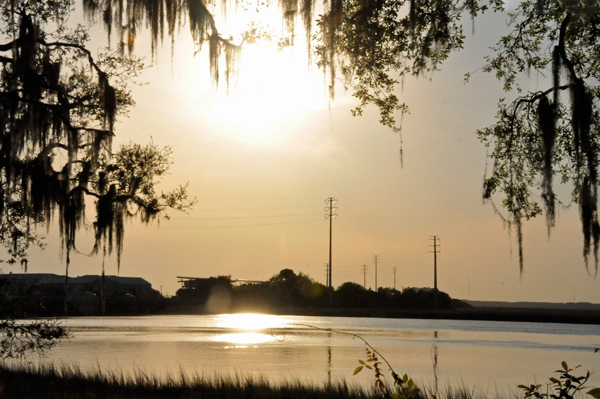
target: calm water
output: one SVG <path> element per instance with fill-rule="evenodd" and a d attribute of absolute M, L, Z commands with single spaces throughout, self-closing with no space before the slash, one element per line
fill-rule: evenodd
<path fill-rule="evenodd" d="M 490 392 L 513 390 L 518 383 L 543 382 L 564 360 L 573 366 L 581 364 L 583 370 L 594 369 L 600 362 L 600 353 L 594 355 L 593 348 L 600 346 L 600 326 L 557 324 L 467 321 L 248 315 L 71 318 L 64 321 L 75 337 L 60 344 L 49 356 L 48 360 L 74 362 L 85 368 L 100 367 L 104 369 L 133 371 L 137 369 L 156 374 L 179 373 L 182 368 L 187 372 L 209 375 L 236 374 L 266 377 L 274 381 L 293 378 L 305 381 L 323 382 L 344 379 L 362 384 L 372 383 L 373 376 L 364 371 L 357 376 L 351 376 L 358 360 L 365 358 L 365 346 L 360 340 L 347 335 L 325 332 L 308 327 L 329 328 L 358 334 L 365 338 L 387 358 L 398 373 L 408 373 L 417 380 L 434 385 L 434 369 L 440 386 L 464 384 Z M 600 386 L 600 379 L 596 374 L 591 384 Z"/>

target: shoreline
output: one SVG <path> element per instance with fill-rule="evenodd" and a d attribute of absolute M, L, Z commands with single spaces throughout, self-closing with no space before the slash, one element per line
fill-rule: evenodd
<path fill-rule="evenodd" d="M 95 303 L 82 301 L 77 312 L 72 308 L 67 317 L 120 316 L 181 315 L 194 315 L 240 313 L 259 313 L 280 315 L 347 317 L 358 317 L 428 319 L 466 320 L 520 322 L 583 324 L 600 325 L 600 309 L 578 309 L 537 307 L 467 306 L 450 309 L 366 308 L 312 308 L 253 306 L 225 306 L 213 312 L 207 311 L 205 303 L 201 301 L 164 298 L 158 299 L 138 299 L 130 298 L 126 300 L 114 301 L 107 301 L 106 312 L 103 316 L 99 306 Z M 37 316 L 43 317 L 64 317 L 64 301 L 48 301 Z"/>
<path fill-rule="evenodd" d="M 552 309 L 473 307 L 449 310 L 417 309 L 359 309 L 355 308 L 347 309 L 296 309 L 292 308 L 276 309 L 254 309 L 250 308 L 234 309 L 227 313 L 261 313 L 277 315 L 312 316 L 343 317 L 359 317 L 413 319 L 477 320 L 482 321 L 526 322 L 600 325 L 600 311 L 592 310 Z M 200 305 L 194 305 L 159 313 L 164 315 L 173 314 L 190 315 L 211 314 L 204 311 L 204 307 Z"/>

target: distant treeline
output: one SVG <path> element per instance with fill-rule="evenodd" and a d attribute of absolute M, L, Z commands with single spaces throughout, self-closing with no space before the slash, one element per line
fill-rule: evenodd
<path fill-rule="evenodd" d="M 435 308 L 434 291 L 430 289 L 405 288 L 401 290 L 382 287 L 375 291 L 352 282 L 344 283 L 332 292 L 332 304 L 330 305 L 328 288 L 302 273 L 296 274 L 292 269 L 285 269 L 265 282 L 234 285 L 230 276 L 221 276 L 187 281 L 182 288 L 177 291 L 176 298 L 184 302 L 191 302 L 204 305 L 207 312 L 212 313 L 231 311 L 268 311 L 290 309 L 323 309 L 332 307 L 342 309 L 431 309 Z M 438 309 L 456 309 L 470 306 L 460 301 L 453 299 L 445 292 L 438 292 Z"/>

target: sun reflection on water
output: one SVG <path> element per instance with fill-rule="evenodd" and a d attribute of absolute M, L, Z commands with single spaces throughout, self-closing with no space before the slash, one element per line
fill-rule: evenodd
<path fill-rule="evenodd" d="M 238 345 L 232 346 L 227 348 L 243 348 L 250 344 L 257 344 L 275 341 L 278 339 L 268 331 L 262 332 L 262 330 L 269 330 L 282 327 L 284 323 L 282 318 L 274 315 L 256 314 L 225 314 L 217 316 L 217 326 L 222 328 L 234 330 L 234 332 L 221 334 L 214 336 L 212 340 L 218 342 L 225 342 Z"/>
<path fill-rule="evenodd" d="M 227 314 L 217 316 L 217 324 L 219 327 L 236 329 L 242 330 L 253 331 L 282 327 L 284 323 L 280 317 L 275 315 L 255 314 Z"/>

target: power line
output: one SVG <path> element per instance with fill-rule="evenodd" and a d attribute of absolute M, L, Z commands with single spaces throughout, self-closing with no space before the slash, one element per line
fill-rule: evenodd
<path fill-rule="evenodd" d="M 371 226 L 355 220 L 349 220 L 345 218 L 339 222 L 352 228 L 364 234 L 366 234 L 385 240 L 396 243 L 399 241 L 408 242 L 411 244 L 416 244 L 423 241 L 424 236 L 411 236 L 407 238 L 407 236 L 399 233 L 389 233 L 379 229 L 375 226 Z"/>
<path fill-rule="evenodd" d="M 234 216 L 228 217 L 230 216 L 224 217 L 190 217 L 186 219 L 199 220 L 220 220 L 243 219 L 250 219 L 273 218 L 282 217 L 297 216 L 316 215 L 320 212 L 312 212 L 310 213 L 298 213 L 292 214 L 272 215 L 250 216 Z"/>
<path fill-rule="evenodd" d="M 161 228 L 169 229 L 171 228 L 180 230 L 181 229 L 222 229 L 229 228 L 252 227 L 273 226 L 280 225 L 284 225 L 306 223 L 319 222 L 323 219 L 312 219 L 314 220 L 299 221 L 285 222 L 275 223 L 255 224 L 239 225 L 217 226 L 168 226 L 170 225 L 161 226 Z"/>
<path fill-rule="evenodd" d="M 381 226 L 376 223 L 366 221 L 351 214 L 345 214 L 345 220 L 351 223 L 359 228 L 367 229 L 382 235 L 389 237 L 399 238 L 400 237 L 406 240 L 412 240 L 414 241 L 419 240 L 419 237 L 423 237 L 427 235 L 415 234 L 411 234 L 404 232 L 402 227 L 397 227 Z"/>
<path fill-rule="evenodd" d="M 309 205 L 305 206 L 293 206 L 271 207 L 249 208 L 221 208 L 199 209 L 195 209 L 195 211 L 202 212 L 213 212 L 245 211 L 269 210 L 286 209 L 314 208 L 315 208 L 319 205 Z"/>
<path fill-rule="evenodd" d="M 378 228 L 382 228 L 390 230 L 396 233 L 399 231 L 404 233 L 400 234 L 408 234 L 420 236 L 428 236 L 424 232 L 412 229 L 406 227 L 405 223 L 394 223 L 391 219 L 387 218 L 383 219 L 373 217 L 370 213 L 366 213 L 350 208 L 347 210 L 351 213 L 348 215 L 356 218 L 361 219 L 366 223 L 373 225 L 377 225 Z"/>

